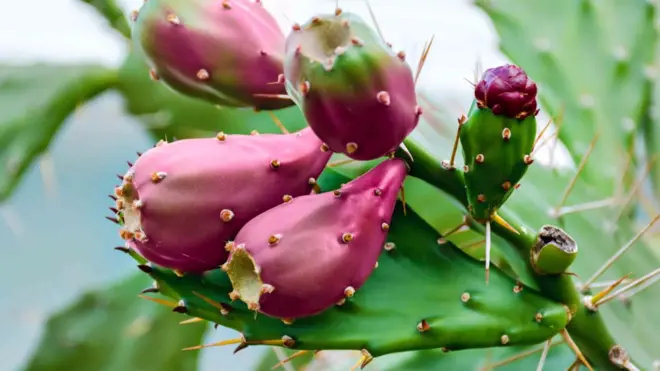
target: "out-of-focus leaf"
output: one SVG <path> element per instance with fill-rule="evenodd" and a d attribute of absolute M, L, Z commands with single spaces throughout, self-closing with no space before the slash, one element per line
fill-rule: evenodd
<path fill-rule="evenodd" d="M 36 158 L 45 151 L 65 121 L 76 108 L 103 92 L 115 86 L 117 74 L 115 70 L 90 65 L 68 66 L 42 65 L 20 66 L 5 66 L 0 66 L 0 202 L 6 200 L 18 184 L 22 176 Z"/>
<path fill-rule="evenodd" d="M 254 130 L 260 133 L 281 133 L 270 114 L 274 114 L 289 131 L 299 130 L 308 125 L 298 106 L 294 106 L 284 109 L 268 112 L 264 111 L 256 113 L 252 109 L 223 107 L 215 106 L 204 101 L 183 95 L 172 90 L 161 82 L 151 80 L 148 68 L 142 56 L 136 52 L 131 52 L 120 69 L 120 81 L 119 88 L 125 98 L 127 110 L 138 117 L 155 138 L 159 139 L 176 137 L 180 139 L 192 137 L 201 137 L 214 135 L 219 131 L 230 133 L 247 134 Z"/>
<path fill-rule="evenodd" d="M 650 99 L 651 82 L 648 70 L 654 59 L 657 34 L 655 30 L 655 4 L 645 0 L 533 0 L 478 0 L 477 4 L 492 20 L 501 40 L 501 49 L 515 63 L 521 66 L 539 85 L 540 97 L 545 107 L 555 117 L 563 113 L 560 136 L 576 162 L 580 161 L 596 133 L 600 133 L 599 141 L 585 169 L 586 178 L 597 181 L 598 187 L 608 194 L 612 194 L 626 160 L 625 153 L 630 146 L 634 146 L 635 128 L 640 124 Z"/>
<path fill-rule="evenodd" d="M 253 371 L 269 371 L 283 359 L 280 359 L 276 352 L 278 352 L 286 358 L 294 355 L 297 351 L 279 347 L 275 348 L 266 350 L 260 362 L 256 365 Z M 287 371 L 290 367 L 294 370 L 301 370 L 314 360 L 314 352 L 308 352 L 304 354 L 296 357 L 285 363 L 289 366 L 277 368 L 281 371 Z"/>
<path fill-rule="evenodd" d="M 56 314 L 48 321 L 41 341 L 23 371 L 43 371 L 60 370 L 95 371 L 196 371 L 200 352 L 184 352 L 180 350 L 190 344 L 200 343 L 208 326 L 201 324 L 182 326 L 178 324 L 182 317 L 165 307 L 136 297 L 140 291 L 152 283 L 144 274 L 136 274 L 117 285 L 84 294 L 71 306 Z"/>
<path fill-rule="evenodd" d="M 104 17 L 110 26 L 127 38 L 130 38 L 131 34 L 131 30 L 123 10 L 114 0 L 80 0 L 83 2 L 93 7 L 100 15 Z"/>

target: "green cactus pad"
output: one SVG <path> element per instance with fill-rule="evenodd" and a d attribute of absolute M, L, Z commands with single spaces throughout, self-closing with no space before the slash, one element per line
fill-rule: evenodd
<path fill-rule="evenodd" d="M 473 217 L 479 221 L 487 220 L 500 208 L 513 192 L 516 186 L 526 172 L 532 161 L 530 155 L 532 151 L 536 134 L 536 117 L 532 115 L 522 120 L 494 114 L 487 108 L 478 108 L 475 101 L 470 109 L 467 121 L 462 124 L 460 138 L 465 164 L 464 173 L 470 212 Z"/>
<path fill-rule="evenodd" d="M 498 270 L 494 271 L 488 286 L 482 281 L 482 265 L 449 243 L 438 246 L 436 240 L 440 236 L 409 209 L 404 217 L 400 204 L 393 219 L 389 239 L 395 248 L 383 251 L 378 266 L 365 285 L 343 304 L 328 310 L 320 315 L 298 320 L 289 325 L 261 314 L 257 315 L 238 300 L 232 302 L 229 295 L 232 287 L 226 273 L 219 269 L 207 273 L 203 276 L 187 275 L 179 278 L 174 272 L 156 267 L 147 270 L 153 278 L 175 292 L 165 292 L 185 306 L 187 314 L 208 320 L 242 332 L 247 342 L 255 344 L 288 336 L 296 340 L 292 348 L 313 350 L 330 349 L 365 349 L 374 356 L 415 349 L 438 348 L 457 349 L 511 345 L 534 344 L 549 338 L 565 327 L 569 320 L 569 314 L 563 305 L 544 298 L 535 291 L 519 284 Z M 324 189 L 338 188 L 347 179 L 328 169 L 322 180 Z M 219 306 L 229 312 L 222 315 Z"/>

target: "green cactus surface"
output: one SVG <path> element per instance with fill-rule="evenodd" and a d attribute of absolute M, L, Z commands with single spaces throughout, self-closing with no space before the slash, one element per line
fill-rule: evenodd
<path fill-rule="evenodd" d="M 504 203 L 512 194 L 531 163 L 531 155 L 536 135 L 536 117 L 531 115 L 521 120 L 500 115 L 495 115 L 489 108 L 479 108 L 475 102 L 468 113 L 467 121 L 461 125 L 460 139 L 465 165 L 465 181 L 471 215 L 478 221 L 488 220 Z"/>

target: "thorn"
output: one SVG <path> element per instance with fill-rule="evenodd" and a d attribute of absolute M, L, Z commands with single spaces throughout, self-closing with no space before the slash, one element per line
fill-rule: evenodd
<path fill-rule="evenodd" d="M 590 300 L 592 305 L 596 306 L 599 304 L 596 304 L 626 280 L 631 274 L 632 273 L 626 274 L 628 275 L 623 276 L 614 282 L 609 286 L 602 290 L 598 293 L 592 296 Z"/>
<path fill-rule="evenodd" d="M 180 325 L 192 324 L 193 323 L 204 322 L 205 320 L 201 318 L 196 317 L 194 318 L 193 318 L 179 322 Z"/>
<path fill-rule="evenodd" d="M 182 300 L 180 300 L 175 308 L 173 308 L 173 312 L 184 314 L 188 313 L 188 309 L 184 301 Z"/>
<path fill-rule="evenodd" d="M 253 94 L 253 97 L 262 98 L 267 98 L 285 100 L 291 100 L 291 97 L 285 94 Z"/>
<path fill-rule="evenodd" d="M 341 160 L 329 163 L 329 164 L 326 166 L 331 168 L 346 165 L 354 162 L 357 160 L 352 159 L 348 158 L 350 159 Z"/>
<path fill-rule="evenodd" d="M 606 270 L 610 268 L 613 263 L 617 260 L 629 249 L 657 222 L 660 218 L 660 214 L 657 215 L 625 245 L 614 254 L 611 258 L 606 261 L 604 265 L 597 270 L 592 277 L 587 280 L 582 286 L 581 291 L 586 291 L 593 282 L 601 276 Z"/>
<path fill-rule="evenodd" d="M 485 242 L 486 245 L 485 250 L 485 281 L 487 285 L 489 283 L 490 269 L 491 242 L 491 226 L 490 221 L 486 221 Z"/>
<path fill-rule="evenodd" d="M 645 167 L 644 173 L 642 175 L 633 186 L 626 200 L 622 203 L 618 213 L 611 225 L 615 227 L 617 223 L 630 203 L 631 203 L 634 197 L 637 193 L 639 189 L 643 184 L 650 173 L 657 158 L 655 154 L 648 162 Z"/>
<path fill-rule="evenodd" d="M 592 367 L 589 363 L 573 340 L 570 336 L 567 330 L 565 328 L 560 331 L 560 333 L 564 339 L 564 340 L 573 351 L 576 355 L 580 362 L 590 371 L 594 371 Z"/>
<path fill-rule="evenodd" d="M 290 134 L 289 132 L 283 124 L 272 111 L 267 111 L 271 118 L 275 123 L 276 125 L 280 130 L 283 134 Z"/>
<path fill-rule="evenodd" d="M 593 201 L 575 205 L 561 207 L 559 210 L 551 209 L 550 212 L 550 216 L 556 218 L 566 215 L 574 213 L 584 212 L 606 207 L 616 204 L 616 198 L 609 198 L 603 200 Z"/>
<path fill-rule="evenodd" d="M 241 344 L 245 342 L 245 339 L 242 335 L 241 337 L 217 342 L 203 345 L 195 346 L 182 349 L 185 351 L 196 350 L 211 347 L 215 347 L 236 344 Z"/>
<path fill-rule="evenodd" d="M 424 48 L 418 64 L 414 80 L 414 84 L 416 85 L 418 81 L 420 75 L 422 71 L 434 40 L 434 34 L 426 45 L 426 42 Z"/>
<path fill-rule="evenodd" d="M 154 293 L 159 293 L 159 288 L 156 286 L 152 287 L 146 288 L 141 291 L 141 294 Z"/>
<path fill-rule="evenodd" d="M 658 277 L 660 277 L 660 267 L 650 273 L 632 282 L 613 293 L 605 297 L 598 302 L 597 305 L 601 305 L 606 303 L 612 300 L 612 299 L 620 297 L 624 294 L 650 281 L 650 283 L 642 287 L 634 292 L 635 294 L 650 286 L 652 284 L 656 282 Z M 632 294 L 627 296 L 628 298 L 633 295 Z"/>
<path fill-rule="evenodd" d="M 362 349 L 361 352 L 362 354 L 360 358 L 356 363 L 350 370 L 350 371 L 354 371 L 358 369 L 358 368 L 362 369 L 368 365 L 374 358 L 366 349 Z"/>
<path fill-rule="evenodd" d="M 117 201 L 117 197 L 113 195 L 108 195 L 108 197 L 114 201 Z"/>
<path fill-rule="evenodd" d="M 172 301 L 160 298 L 152 297 L 144 295 L 138 295 L 140 298 L 160 304 L 170 308 L 174 308 L 177 307 L 177 303 Z"/>
<path fill-rule="evenodd" d="M 127 254 L 131 252 L 131 249 L 127 247 L 123 246 L 117 246 L 119 247 L 114 247 L 114 250 L 120 251 Z"/>
<path fill-rule="evenodd" d="M 546 345 L 542 347 L 537 347 L 533 349 L 517 354 L 505 359 L 489 365 L 487 365 L 479 371 L 489 371 L 514 362 L 527 357 L 536 353 L 544 351 Z M 558 345 L 564 342 L 564 339 L 551 342 L 551 339 L 548 339 L 546 343 L 548 344 L 548 348 Z M 538 367 L 536 371 L 541 371 Z"/>
<path fill-rule="evenodd" d="M 559 203 L 555 208 L 555 210 L 559 210 L 562 206 L 563 207 L 569 196 L 579 176 L 583 170 L 585 165 L 591 154 L 601 134 L 597 133 L 592 140 L 590 145 L 587 151 L 583 157 L 580 163 L 574 176 L 568 184 L 561 199 Z"/>
<path fill-rule="evenodd" d="M 147 264 L 141 264 L 137 266 L 139 269 L 145 273 L 149 274 L 153 272 L 153 269 L 149 263 L 145 263 Z"/>
<path fill-rule="evenodd" d="M 105 216 L 106 219 L 110 221 L 115 223 L 116 224 L 120 224 L 119 220 L 117 218 Z"/>
<path fill-rule="evenodd" d="M 282 366 L 296 358 L 297 358 L 308 353 L 310 351 L 308 350 L 301 350 L 294 353 L 290 356 L 282 360 L 273 366 L 271 369 L 272 370 L 276 369 Z"/>
<path fill-rule="evenodd" d="M 228 315 L 230 306 L 224 304 L 216 301 L 199 293 L 195 291 L 192 292 L 192 293 L 203 300 L 207 303 L 219 310 L 222 315 Z"/>
<path fill-rule="evenodd" d="M 536 146 L 539 141 L 545 133 L 548 128 L 553 121 L 552 118 L 546 123 L 546 124 L 541 131 L 540 131 L 535 140 L 533 143 L 531 152 L 533 153 Z"/>
<path fill-rule="evenodd" d="M 491 215 L 491 220 L 496 224 L 504 228 L 517 235 L 520 235 L 520 232 L 519 232 L 505 220 L 496 212 Z"/>
<path fill-rule="evenodd" d="M 467 120 L 467 116 L 463 115 L 458 119 L 458 127 L 454 141 L 451 155 L 449 165 L 449 169 L 453 170 L 454 168 L 455 170 L 455 159 L 458 147 L 460 136 L 461 130 L 463 126 Z M 482 157 L 483 159 L 483 154 Z"/>

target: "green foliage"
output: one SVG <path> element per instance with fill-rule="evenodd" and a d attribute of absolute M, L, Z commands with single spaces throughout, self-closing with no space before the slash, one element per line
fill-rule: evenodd
<path fill-rule="evenodd" d="M 545 109 L 555 117 L 561 126 L 559 135 L 577 163 L 585 153 L 593 136 L 601 133 L 591 159 L 585 166 L 585 177 L 599 181 L 599 186 L 607 194 L 612 194 L 625 162 L 627 149 L 634 144 L 635 128 L 641 123 L 650 100 L 651 84 L 649 72 L 654 60 L 657 35 L 654 24 L 656 10 L 652 2 L 644 0 L 574 0 L 525 1 L 521 0 L 477 0 L 476 4 L 490 17 L 500 37 L 502 51 L 529 74 L 540 85 L 540 97 Z"/>
<path fill-rule="evenodd" d="M 100 67 L 88 65 L 72 66 L 60 66 L 39 64 L 28 66 L 0 66 L 0 111 L 2 115 L 0 122 L 0 203 L 7 199 L 19 183 L 22 176 L 34 160 L 45 151 L 68 117 L 83 103 L 113 87 L 116 82 L 116 71 Z"/>
<path fill-rule="evenodd" d="M 150 280 L 142 274 L 136 274 L 113 286 L 85 293 L 69 307 L 51 317 L 46 326 L 44 335 L 24 371 L 69 370 L 121 371 L 129 370 L 144 371 L 197 371 L 198 356 L 194 353 L 181 352 L 183 346 L 201 341 L 209 326 L 182 326 L 178 324 L 178 316 L 167 309 L 137 298 L 137 293 L 150 285 Z"/>

